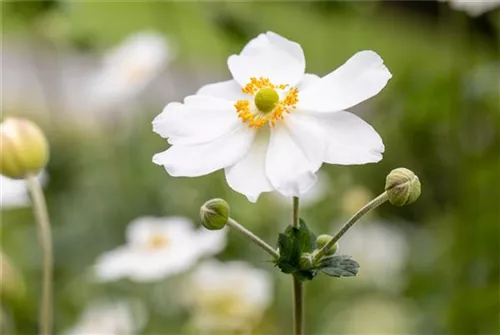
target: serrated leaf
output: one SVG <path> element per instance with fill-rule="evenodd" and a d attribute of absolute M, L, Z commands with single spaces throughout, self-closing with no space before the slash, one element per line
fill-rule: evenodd
<path fill-rule="evenodd" d="M 316 239 L 314 233 L 311 232 L 308 228 L 304 220 L 303 219 L 299 219 L 299 227 L 298 231 L 296 235 L 299 241 L 301 253 L 309 253 L 313 251 L 315 247 L 315 241 Z"/>
<path fill-rule="evenodd" d="M 278 241 L 278 245 L 280 256 L 276 263 L 283 273 L 291 273 L 296 274 L 299 272 L 304 271 L 300 267 L 300 258 L 302 253 L 310 253 L 314 250 L 316 237 L 308 228 L 305 222 L 301 218 L 297 227 L 288 226 L 283 234 L 279 234 Z M 308 273 L 300 273 L 298 276 L 301 280 L 312 279 L 317 272 L 306 271 Z"/>
<path fill-rule="evenodd" d="M 277 265 L 283 273 L 290 274 L 294 273 L 296 271 L 296 267 L 286 262 L 280 261 L 279 261 L 276 263 Z"/>
<path fill-rule="evenodd" d="M 278 263 L 286 263 L 294 267 L 298 267 L 300 258 L 300 247 L 298 243 L 292 238 L 287 235 L 283 234 L 279 234 L 278 240 L 278 244 L 280 256 Z"/>
<path fill-rule="evenodd" d="M 359 268 L 359 264 L 349 256 L 345 255 L 339 255 L 335 256 L 328 257 L 322 260 L 320 267 L 322 272 L 330 276 L 335 277 L 346 277 L 355 276 L 357 273 Z"/>

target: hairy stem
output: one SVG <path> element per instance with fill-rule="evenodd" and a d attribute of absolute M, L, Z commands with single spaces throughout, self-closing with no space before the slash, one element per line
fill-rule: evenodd
<path fill-rule="evenodd" d="M 334 244 L 364 215 L 384 203 L 388 200 L 387 192 L 385 192 L 372 200 L 351 217 L 341 228 L 334 236 L 323 248 L 319 250 L 315 257 L 315 262 L 319 261 Z"/>
<path fill-rule="evenodd" d="M 293 217 L 292 226 L 294 227 L 298 227 L 299 225 L 299 198 L 297 197 L 293 197 Z"/>
<path fill-rule="evenodd" d="M 52 335 L 52 305 L 53 259 L 51 228 L 47 208 L 41 185 L 35 176 L 30 175 L 26 179 L 31 196 L 33 209 L 36 219 L 38 231 L 38 238 L 43 260 L 42 295 L 40 313 L 40 328 L 39 333 L 42 335 Z"/>
<path fill-rule="evenodd" d="M 276 259 L 280 257 L 279 256 L 278 252 L 272 247 L 250 231 L 237 222 L 233 219 L 229 217 L 227 224 L 229 226 L 237 231 L 254 243 L 259 246 L 267 252 Z"/>
<path fill-rule="evenodd" d="M 304 335 L 304 314 L 303 291 L 303 285 L 302 281 L 295 276 L 293 276 L 293 285 L 294 307 L 294 330 L 293 335 Z"/>
<path fill-rule="evenodd" d="M 304 335 L 304 315 L 303 292 L 303 284 L 301 280 L 294 275 L 293 278 L 293 294 L 294 306 L 293 310 L 294 316 L 294 335 Z M 299 223 L 299 197 L 293 197 L 293 217 L 292 226 L 298 229 Z"/>

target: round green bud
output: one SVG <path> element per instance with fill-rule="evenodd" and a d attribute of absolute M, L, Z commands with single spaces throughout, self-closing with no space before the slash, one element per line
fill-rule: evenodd
<path fill-rule="evenodd" d="M 254 102 L 256 106 L 261 112 L 265 113 L 269 113 L 275 108 L 279 101 L 279 95 L 274 89 L 270 88 L 261 88 L 257 93 L 254 98 Z"/>
<path fill-rule="evenodd" d="M 322 234 L 317 237 L 316 242 L 317 249 L 320 249 L 327 245 L 333 237 L 330 235 L 326 234 Z M 335 254 L 339 247 L 339 245 L 337 241 L 327 252 L 326 254 L 328 255 L 332 255 Z"/>
<path fill-rule="evenodd" d="M 201 221 L 204 227 L 210 230 L 219 230 L 223 228 L 226 224 L 229 218 L 230 207 L 226 201 L 219 198 L 208 200 L 201 208 L 200 211 L 200 215 Z"/>
<path fill-rule="evenodd" d="M 405 168 L 397 168 L 390 172 L 386 179 L 385 189 L 390 203 L 397 206 L 403 206 L 414 202 L 421 194 L 421 184 L 418 177 L 410 170 Z"/>
<path fill-rule="evenodd" d="M 0 167 L 0 173 L 5 176 L 16 179 L 22 179 L 31 174 L 37 174 L 45 167 L 48 161 L 49 153 L 49 146 L 46 137 L 38 126 L 29 120 L 21 118 L 8 118 L 0 124 L 0 146 L 1 150 Z"/>
<path fill-rule="evenodd" d="M 314 258 L 312 254 L 310 253 L 303 253 L 300 258 L 299 263 L 300 268 L 304 270 L 311 269 L 314 265 Z"/>

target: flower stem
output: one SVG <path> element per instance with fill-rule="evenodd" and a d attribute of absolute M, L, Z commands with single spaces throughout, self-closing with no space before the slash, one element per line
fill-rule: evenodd
<path fill-rule="evenodd" d="M 297 197 L 293 197 L 293 217 L 292 226 L 296 228 L 299 227 L 299 198 Z"/>
<path fill-rule="evenodd" d="M 38 237 L 43 259 L 43 269 L 42 292 L 42 296 L 40 314 L 40 328 L 39 333 L 42 335 L 48 335 L 52 334 L 51 325 L 52 327 L 52 290 L 53 262 L 52 243 L 50 223 L 46 204 L 41 185 L 35 176 L 31 175 L 26 178 L 29 191 L 31 195 L 33 209 L 36 219 L 38 230 Z"/>
<path fill-rule="evenodd" d="M 388 197 L 387 192 L 384 192 L 372 200 L 351 217 L 341 228 L 334 236 L 323 248 L 319 250 L 315 257 L 315 262 L 319 261 L 325 254 L 351 227 L 363 216 L 367 213 L 376 208 L 387 201 Z"/>
<path fill-rule="evenodd" d="M 303 323 L 304 315 L 303 292 L 303 284 L 301 280 L 294 275 L 293 278 L 293 288 L 294 310 L 294 335 L 304 335 L 304 321 Z M 299 197 L 293 197 L 293 216 L 292 227 L 297 228 L 299 227 Z"/>
<path fill-rule="evenodd" d="M 275 258 L 279 258 L 279 254 L 275 249 L 265 242 L 260 238 L 244 227 L 233 219 L 229 217 L 227 224 L 227 225 L 236 230 L 246 237 L 247 238 L 254 243 L 259 246 Z"/>
<path fill-rule="evenodd" d="M 304 321 L 303 323 L 304 315 L 303 292 L 303 282 L 294 275 L 293 278 L 293 286 L 294 308 L 294 335 L 304 335 Z"/>

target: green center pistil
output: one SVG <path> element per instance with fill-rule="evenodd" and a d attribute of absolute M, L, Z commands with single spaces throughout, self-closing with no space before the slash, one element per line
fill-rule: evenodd
<path fill-rule="evenodd" d="M 275 108 L 279 101 L 279 96 L 277 92 L 272 88 L 262 88 L 256 93 L 254 100 L 255 105 L 258 109 L 260 111 L 264 113 L 269 113 Z"/>

